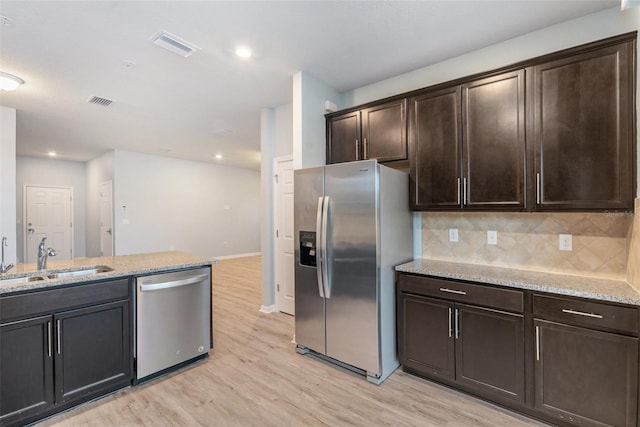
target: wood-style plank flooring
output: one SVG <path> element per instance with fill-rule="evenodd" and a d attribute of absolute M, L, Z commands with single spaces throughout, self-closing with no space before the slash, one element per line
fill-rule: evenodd
<path fill-rule="evenodd" d="M 294 328 L 294 317 L 280 313 L 266 314 L 259 312 L 261 300 L 260 256 L 224 260 L 213 268 L 214 330 L 214 348 L 207 359 L 171 374 L 136 387 L 129 388 L 41 422 L 41 426 L 335 426 L 538 426 L 542 424 L 455 391 L 404 373 L 399 369 L 380 386 L 368 383 L 365 378 L 310 356 L 297 355 L 292 339 Z"/>

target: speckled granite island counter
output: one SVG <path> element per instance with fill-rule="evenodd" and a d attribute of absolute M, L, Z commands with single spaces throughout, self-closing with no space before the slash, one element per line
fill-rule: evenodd
<path fill-rule="evenodd" d="M 549 273 L 501 267 L 424 259 L 419 259 L 397 266 L 395 271 L 415 274 L 483 283 L 542 292 L 600 300 L 640 306 L 640 293 L 624 280 L 609 279 L 563 274 Z"/>
<path fill-rule="evenodd" d="M 27 276 L 45 276 L 54 272 L 67 272 L 84 268 L 109 267 L 110 271 L 88 275 L 70 276 L 62 278 L 41 280 L 29 282 L 5 284 L 0 286 L 0 295 L 34 290 L 96 280 L 101 280 L 121 277 L 155 273 L 166 271 L 191 268 L 202 266 L 209 266 L 218 262 L 214 259 L 205 259 L 188 253 L 173 251 L 108 257 L 80 258 L 68 261 L 57 261 L 50 259 L 47 270 L 38 271 L 35 264 L 19 264 L 8 273 L 0 274 L 0 280 L 10 279 Z"/>

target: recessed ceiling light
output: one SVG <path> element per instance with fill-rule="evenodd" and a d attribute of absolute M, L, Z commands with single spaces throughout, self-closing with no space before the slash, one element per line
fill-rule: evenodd
<path fill-rule="evenodd" d="M 246 59 L 246 58 L 250 58 L 252 55 L 252 51 L 248 47 L 242 46 L 240 46 L 236 48 L 235 52 L 238 57 Z"/>
<path fill-rule="evenodd" d="M 47 153 L 50 157 L 54 157 L 58 155 L 57 154 L 56 151 L 48 151 L 48 153 Z"/>
<path fill-rule="evenodd" d="M 0 72 L 0 89 L 8 91 L 14 90 L 24 83 L 22 79 L 16 76 L 4 72 Z"/>
<path fill-rule="evenodd" d="M 220 154 L 215 154 L 215 158 L 218 160 L 220 160 L 224 157 Z"/>

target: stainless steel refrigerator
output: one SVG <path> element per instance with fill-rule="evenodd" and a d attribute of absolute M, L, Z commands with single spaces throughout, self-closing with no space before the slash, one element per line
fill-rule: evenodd
<path fill-rule="evenodd" d="M 394 266 L 412 259 L 412 216 L 409 210 L 409 196 L 408 175 L 404 172 L 380 165 L 374 159 L 299 170 L 294 171 L 295 283 L 295 337 L 298 352 L 304 354 L 310 352 L 366 375 L 370 382 L 379 384 L 398 367 L 395 339 L 395 317 Z"/>

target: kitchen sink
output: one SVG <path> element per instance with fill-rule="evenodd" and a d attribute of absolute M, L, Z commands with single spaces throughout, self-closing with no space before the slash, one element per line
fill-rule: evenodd
<path fill-rule="evenodd" d="M 67 271 L 53 272 L 47 275 L 48 278 L 53 279 L 75 276 L 88 275 L 109 272 L 113 270 L 112 268 L 105 266 L 97 266 L 99 267 L 84 268 L 76 270 Z"/>
<path fill-rule="evenodd" d="M 7 285 L 12 285 L 30 282 L 41 281 L 46 279 L 46 277 L 40 276 L 27 276 L 25 277 L 20 277 L 0 280 L 0 286 Z"/>

